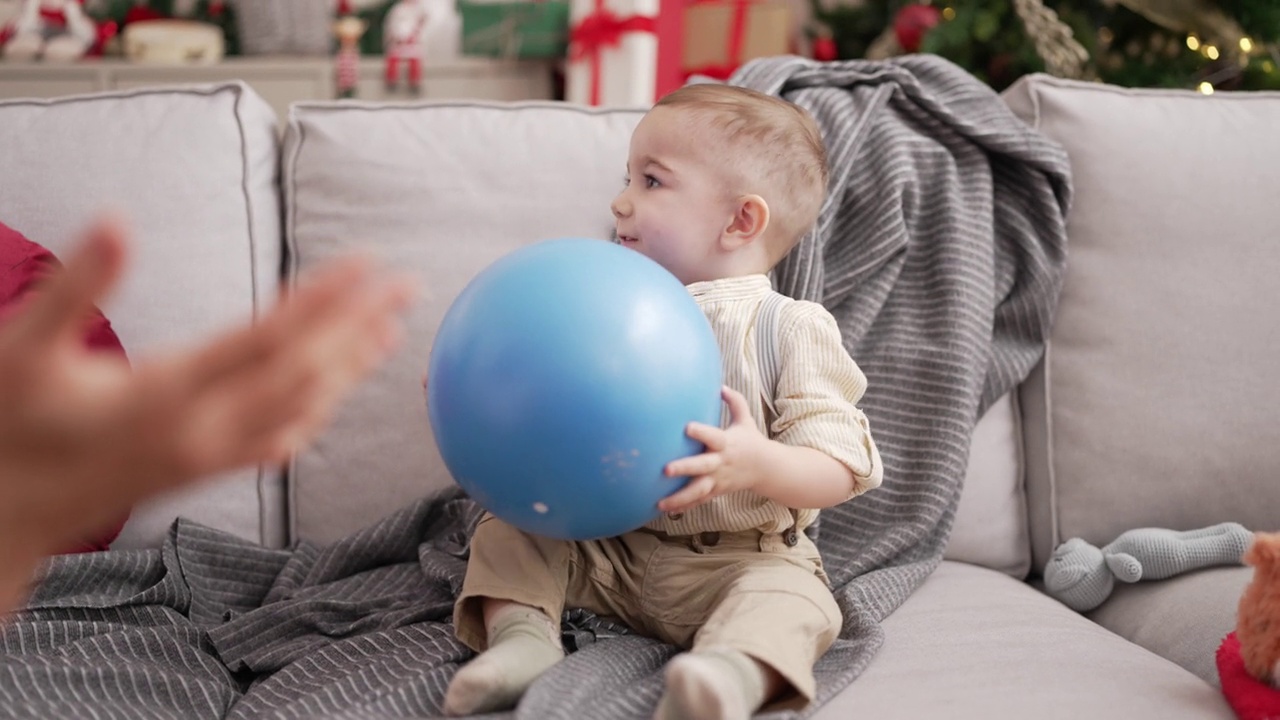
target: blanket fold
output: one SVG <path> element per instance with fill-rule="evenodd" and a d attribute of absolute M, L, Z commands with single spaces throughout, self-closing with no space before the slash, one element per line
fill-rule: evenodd
<path fill-rule="evenodd" d="M 792 57 L 753 61 L 730 81 L 783 97 L 811 111 L 823 131 L 832 170 L 831 191 L 816 227 L 775 271 L 775 284 L 785 295 L 822 302 L 836 315 L 848 349 L 870 380 L 863 406 L 887 468 L 883 487 L 822 513 L 816 537 L 846 621 L 839 640 L 817 666 L 818 701 L 803 711 L 770 714 L 791 719 L 809 714 L 862 673 L 884 640 L 880 622 L 909 596 L 941 562 L 965 475 L 971 431 L 983 411 L 1027 375 L 1043 351 L 1065 266 L 1065 217 L 1072 193 L 1064 150 L 1020 123 L 992 91 L 959 68 L 934 56 L 909 56 L 890 60 L 820 64 Z M 180 519 L 162 549 L 63 557 L 51 561 L 29 606 L 0 631 L 0 717 L 353 718 L 437 716 L 449 677 L 471 654 L 452 637 L 451 605 L 465 571 L 466 543 L 480 510 L 457 491 L 413 504 L 333 546 L 270 550 Z M 677 650 L 582 611 L 568 611 L 564 619 L 566 645 L 575 651 L 535 683 L 510 718 L 649 718 L 661 692 L 661 667 Z M 353 483 L 377 484 L 377 478 L 350 478 Z"/>

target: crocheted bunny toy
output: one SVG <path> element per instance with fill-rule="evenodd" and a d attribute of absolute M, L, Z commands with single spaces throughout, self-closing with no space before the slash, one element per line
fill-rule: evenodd
<path fill-rule="evenodd" d="M 1144 528 L 1127 531 L 1100 549 L 1079 538 L 1073 538 L 1056 548 L 1044 572 L 1046 590 L 1066 605 L 1080 612 L 1091 610 L 1102 604 L 1111 593 L 1116 579 L 1129 583 L 1163 579 L 1196 569 L 1216 565 L 1239 564 L 1254 535 L 1238 523 L 1227 522 L 1205 528 L 1183 532 L 1154 528 Z"/>

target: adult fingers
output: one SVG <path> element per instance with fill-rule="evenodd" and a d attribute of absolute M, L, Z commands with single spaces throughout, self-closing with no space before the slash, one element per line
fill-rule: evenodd
<path fill-rule="evenodd" d="M 104 215 L 92 224 L 81 242 L 66 259 L 63 267 L 48 279 L 40 292 L 35 294 L 26 309 L 13 322 L 31 343 L 49 343 L 60 337 L 78 336 L 83 332 L 85 320 L 94 307 L 120 279 L 125 263 L 127 235 L 122 219 Z"/>

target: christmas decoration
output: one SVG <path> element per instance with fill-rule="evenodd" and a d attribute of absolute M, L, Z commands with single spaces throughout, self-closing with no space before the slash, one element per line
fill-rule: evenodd
<path fill-rule="evenodd" d="M 812 39 L 811 48 L 811 55 L 813 59 L 822 62 L 832 61 L 838 58 L 838 50 L 836 44 L 829 31 L 819 33 Z"/>
<path fill-rule="evenodd" d="M 700 75 L 726 81 L 742 63 L 755 58 L 789 53 L 791 48 L 792 32 L 791 8 L 785 3 L 774 0 L 696 0 L 684 10 L 684 32 L 683 55 L 686 76 Z"/>
<path fill-rule="evenodd" d="M 89 13 L 97 21 L 99 28 L 99 37 L 97 45 L 89 54 L 101 54 L 112 47 L 113 41 L 130 23 L 147 20 L 177 18 L 210 24 L 219 28 L 224 38 L 224 55 L 236 55 L 240 53 L 239 34 L 236 29 L 236 16 L 233 3 L 222 0 L 199 0 L 185 12 L 178 13 L 174 0 L 98 0 L 90 5 Z M 120 54 L 121 48 L 116 48 L 113 54 Z"/>
<path fill-rule="evenodd" d="M 570 19 L 570 3 L 566 0 L 539 0 L 483 1 L 462 0 L 457 4 L 462 18 L 462 50 L 463 54 L 505 58 L 561 58 L 565 56 L 568 42 Z"/>
<path fill-rule="evenodd" d="M 338 42 L 338 50 L 335 57 L 335 93 L 338 98 L 352 98 L 357 94 L 359 63 L 360 54 L 359 41 L 368 28 L 367 22 L 347 12 L 336 20 L 333 27 L 334 35 Z"/>
<path fill-rule="evenodd" d="M 396 92 L 400 79 L 400 66 L 404 64 L 408 91 L 415 96 L 421 94 L 422 66 L 425 54 L 423 36 L 427 28 L 428 14 L 423 0 L 399 0 L 390 10 L 384 21 L 383 33 L 385 64 L 385 84 L 388 92 Z"/>
<path fill-rule="evenodd" d="M 1280 3 L 1273 0 L 960 0 L 834 0 L 811 0 L 816 28 L 807 30 L 811 38 L 829 34 L 835 43 L 838 58 L 855 58 L 914 51 L 939 54 L 953 61 L 999 90 L 1028 72 L 1048 72 L 1059 76 L 1088 78 L 1130 87 L 1194 88 L 1206 93 L 1224 89 L 1280 89 Z M 930 8 L 937 14 L 938 23 L 926 27 Z"/>
<path fill-rule="evenodd" d="M 76 60 L 84 56 L 98 39 L 98 30 L 93 20 L 85 14 L 79 0 L 24 0 L 7 42 L 3 46 L 4 58 L 22 61 L 40 59 L 55 62 L 64 62 Z"/>
<path fill-rule="evenodd" d="M 590 105 L 641 106 L 651 103 L 655 93 L 658 43 L 655 33 L 655 17 L 659 8 L 656 0 L 573 0 L 570 7 L 571 18 L 569 66 L 566 79 L 566 100 Z"/>
<path fill-rule="evenodd" d="M 941 18 L 941 12 L 934 6 L 923 4 L 911 4 L 900 9 L 894 17 L 893 28 L 897 40 L 901 48 L 908 53 L 913 53 L 917 52 L 924 36 L 928 31 L 938 24 Z"/>

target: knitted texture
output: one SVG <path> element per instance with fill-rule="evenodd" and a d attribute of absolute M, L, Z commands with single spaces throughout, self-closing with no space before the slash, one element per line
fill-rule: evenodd
<path fill-rule="evenodd" d="M 1048 592 L 1073 609 L 1084 612 L 1100 606 L 1111 593 L 1116 579 L 1130 583 L 1146 580 L 1161 580 L 1198 568 L 1239 563 L 1254 535 L 1238 523 L 1228 522 L 1200 529 L 1180 532 L 1166 529 L 1144 528 L 1127 531 L 1100 549 L 1079 538 L 1073 538 L 1056 548 L 1044 572 L 1045 585 Z"/>

